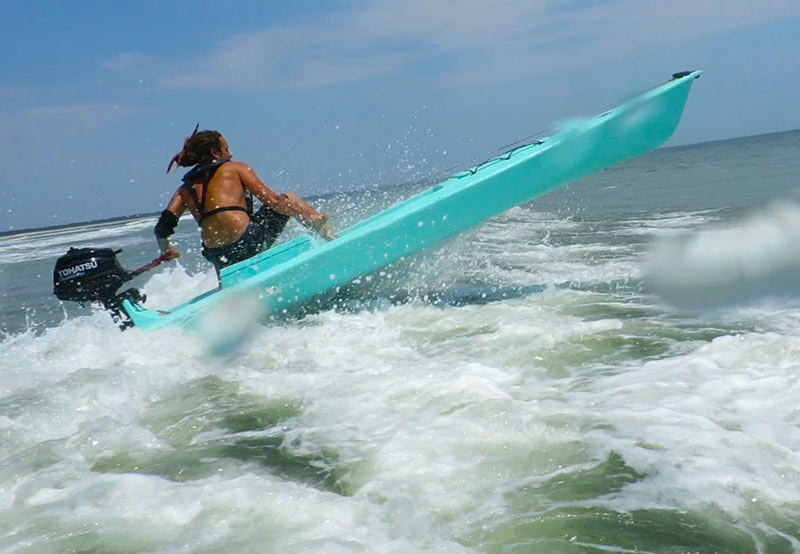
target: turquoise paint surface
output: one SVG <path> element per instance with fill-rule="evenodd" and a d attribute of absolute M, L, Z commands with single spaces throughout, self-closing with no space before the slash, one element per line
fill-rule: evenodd
<path fill-rule="evenodd" d="M 696 71 L 655 87 L 593 118 L 572 121 L 555 134 L 509 152 L 450 178 L 365 220 L 340 231 L 339 238 L 329 242 L 317 237 L 301 236 L 221 271 L 221 287 L 167 311 L 151 310 L 130 301 L 123 301 L 123 307 L 138 328 L 155 328 L 174 325 L 191 328 L 196 326 L 200 316 L 220 302 L 235 295 L 250 294 L 264 317 L 364 276 L 399 259 L 422 251 L 491 217 L 595 171 L 653 149 L 668 139 L 677 127 L 693 81 L 703 72 Z"/>

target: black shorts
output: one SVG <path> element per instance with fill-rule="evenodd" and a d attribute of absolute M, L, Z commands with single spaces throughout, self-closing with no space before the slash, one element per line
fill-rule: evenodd
<path fill-rule="evenodd" d="M 279 213 L 266 206 L 262 206 L 251 218 L 250 223 L 240 238 L 232 244 L 217 248 L 208 248 L 204 246 L 202 252 L 203 256 L 213 264 L 218 271 L 223 268 L 253 256 L 267 249 L 273 244 L 285 227 L 290 217 Z"/>

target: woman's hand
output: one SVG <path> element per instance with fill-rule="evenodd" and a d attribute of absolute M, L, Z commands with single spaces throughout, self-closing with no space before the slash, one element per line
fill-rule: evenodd
<path fill-rule="evenodd" d="M 179 251 L 174 247 L 170 247 L 162 253 L 162 255 L 166 261 L 177 259 L 181 256 Z"/>
<path fill-rule="evenodd" d="M 329 221 L 329 217 L 327 214 L 319 213 L 309 219 L 308 226 L 315 230 L 322 237 L 329 241 L 339 237 L 337 236 L 333 230 Z"/>
<path fill-rule="evenodd" d="M 325 222 L 324 224 L 319 227 L 316 231 L 324 238 L 329 241 L 336 239 L 338 236 L 333 230 L 329 222 Z"/>

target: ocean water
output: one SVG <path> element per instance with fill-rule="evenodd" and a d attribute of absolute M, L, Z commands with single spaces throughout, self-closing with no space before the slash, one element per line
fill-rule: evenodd
<path fill-rule="evenodd" d="M 374 276 L 374 286 L 347 292 L 322 308 L 256 328 L 242 348 L 223 357 L 210 357 L 202 339 L 173 330 L 120 332 L 102 310 L 58 303 L 51 293 L 53 262 L 71 246 L 121 247 L 120 261 L 131 270 L 156 256 L 151 217 L 0 236 L 0 551 L 7 553 L 609 553 L 800 553 L 800 199 L 800 131 L 657 150 L 502 214 L 437 249 Z M 198 231 L 188 220 L 179 226 L 176 242 L 185 256 L 132 282 L 148 295 L 148 306 L 169 307 L 215 286 L 215 275 L 199 255 Z M 413 186 L 324 197 L 314 201 L 343 227 L 414 192 Z M 301 232 L 293 223 L 286 236 Z"/>

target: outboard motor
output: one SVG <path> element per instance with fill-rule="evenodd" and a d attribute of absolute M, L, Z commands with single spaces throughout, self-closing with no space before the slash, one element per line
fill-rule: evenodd
<path fill-rule="evenodd" d="M 133 271 L 127 271 L 120 264 L 115 255 L 122 251 L 109 248 L 73 248 L 57 260 L 53 273 L 54 293 L 59 300 L 83 303 L 99 302 L 111 312 L 112 319 L 124 329 L 133 324 L 122 309 L 121 302 L 126 299 L 137 302 L 144 302 L 145 296 L 137 290 L 132 288 L 118 293 L 119 288 L 125 283 L 141 273 L 161 263 L 163 256 L 143 267 Z"/>
<path fill-rule="evenodd" d="M 116 295 L 117 291 L 130 277 L 128 272 L 122 268 L 116 257 L 120 250 L 115 251 L 109 248 L 94 249 L 90 248 L 70 248 L 68 252 L 57 260 L 53 275 L 54 281 L 54 294 L 61 300 L 84 302 L 101 301 L 112 298 Z"/>

